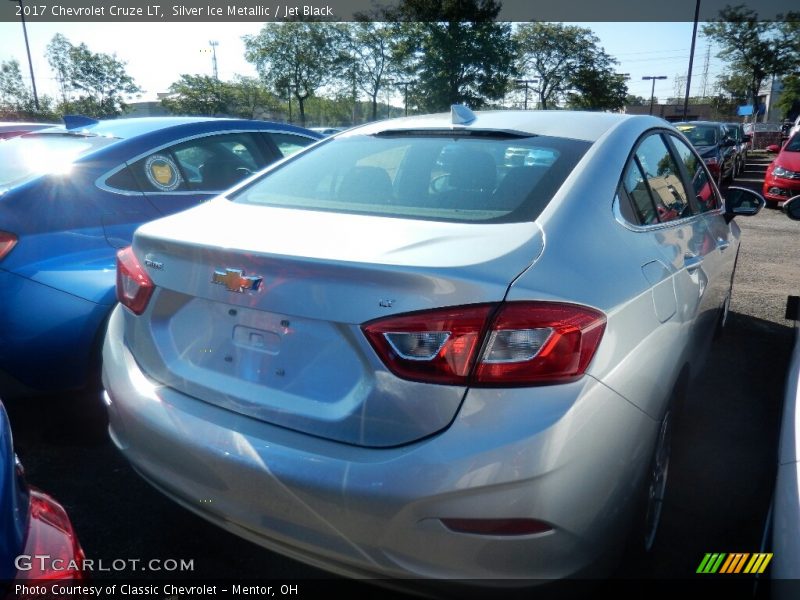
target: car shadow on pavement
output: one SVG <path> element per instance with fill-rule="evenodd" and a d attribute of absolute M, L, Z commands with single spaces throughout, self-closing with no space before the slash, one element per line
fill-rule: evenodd
<path fill-rule="evenodd" d="M 626 565 L 625 576 L 668 578 L 703 577 L 694 574 L 706 552 L 758 552 L 776 477 L 778 440 L 787 369 L 793 341 L 793 328 L 732 311 L 723 338 L 714 342 L 707 364 L 690 390 L 687 405 L 676 426 L 662 523 L 654 552 L 633 569 Z"/>

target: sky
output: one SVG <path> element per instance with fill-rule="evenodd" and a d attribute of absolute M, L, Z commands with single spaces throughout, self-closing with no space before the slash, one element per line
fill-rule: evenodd
<path fill-rule="evenodd" d="M 37 87 L 40 94 L 56 95 L 56 81 L 45 58 L 45 47 L 56 33 L 62 33 L 74 44 L 85 43 L 92 51 L 113 54 L 127 63 L 128 72 L 144 91 L 138 100 L 155 100 L 157 92 L 165 92 L 180 74 L 213 74 L 209 40 L 218 41 L 216 50 L 220 80 L 228 80 L 237 75 L 256 76 L 255 68 L 244 59 L 243 35 L 257 33 L 263 24 L 255 22 L 226 23 L 28 23 L 28 33 Z M 655 97 L 663 99 L 676 95 L 676 75 L 686 75 L 691 44 L 692 23 L 574 23 L 592 29 L 606 51 L 620 62 L 616 72 L 630 74 L 628 85 L 630 93 L 649 99 L 652 82 L 642 80 L 642 76 L 665 75 L 669 79 L 655 82 Z M 0 22 L 0 61 L 16 58 L 26 79 L 30 79 L 22 29 L 20 22 Z M 698 32 L 692 79 L 692 95 L 699 94 L 702 88 L 705 60 L 710 43 Z M 716 77 L 723 69 L 723 64 L 715 57 L 716 49 L 712 47 L 710 51 L 706 93 L 711 94 Z M 398 93 L 392 102 L 403 103 Z"/>

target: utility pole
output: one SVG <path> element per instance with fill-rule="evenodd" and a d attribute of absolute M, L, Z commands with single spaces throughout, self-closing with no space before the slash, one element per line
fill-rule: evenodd
<path fill-rule="evenodd" d="M 18 3 L 20 7 L 20 15 L 22 24 L 25 43 L 30 72 L 32 89 L 36 110 L 39 111 L 40 107 L 36 85 L 28 38 L 26 24 L 24 16 L 25 13 L 23 5 L 23 0 L 9 0 L 9 1 Z"/>
<path fill-rule="evenodd" d="M 652 114 L 654 102 L 654 88 L 656 80 L 666 80 L 668 76 L 643 76 L 641 80 L 652 80 L 651 97 L 649 113 L 651 116 Z"/>
<path fill-rule="evenodd" d="M 523 86 L 525 90 L 524 101 L 524 110 L 527 110 L 528 100 L 528 94 L 529 84 L 534 83 L 534 84 L 539 82 L 538 78 L 533 79 L 515 79 L 515 83 L 519 86 Z"/>
<path fill-rule="evenodd" d="M 688 113 L 688 105 L 690 94 L 691 78 L 692 74 L 693 60 L 695 50 L 696 38 L 699 17 L 700 5 L 701 0 L 696 0 L 696 4 L 694 18 L 692 39 L 690 53 L 688 68 L 686 89 L 683 110 L 683 117 L 686 118 Z"/>
<path fill-rule="evenodd" d="M 409 85 L 413 84 L 413 81 L 395 81 L 393 85 L 400 86 L 404 86 L 404 96 L 405 112 L 405 116 L 408 116 L 408 89 Z"/>

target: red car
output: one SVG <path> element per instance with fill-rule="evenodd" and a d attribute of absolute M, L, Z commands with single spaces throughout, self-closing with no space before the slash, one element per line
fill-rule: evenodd
<path fill-rule="evenodd" d="M 795 196 L 800 195 L 800 133 L 795 133 L 781 149 L 779 153 L 767 169 L 763 189 L 763 195 L 768 204 L 774 207 Z"/>

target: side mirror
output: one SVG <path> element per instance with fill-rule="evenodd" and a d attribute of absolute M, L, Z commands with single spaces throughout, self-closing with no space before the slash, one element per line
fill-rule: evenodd
<path fill-rule="evenodd" d="M 770 153 L 778 153 L 780 150 L 780 146 L 777 144 L 771 144 L 765 148 L 766 151 Z"/>
<path fill-rule="evenodd" d="M 796 220 L 800 220 L 800 195 L 791 198 L 784 203 L 782 209 L 787 216 L 791 219 Z"/>
<path fill-rule="evenodd" d="M 729 137 L 726 137 L 723 141 L 723 146 L 729 147 L 734 146 L 737 144 L 736 140 Z"/>
<path fill-rule="evenodd" d="M 767 204 L 761 194 L 749 189 L 740 187 L 729 187 L 725 193 L 725 216 L 726 222 L 730 222 L 735 216 L 754 216 Z"/>

